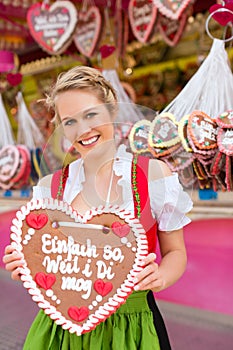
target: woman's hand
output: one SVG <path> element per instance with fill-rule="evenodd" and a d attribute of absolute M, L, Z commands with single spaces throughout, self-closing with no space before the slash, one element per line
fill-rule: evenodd
<path fill-rule="evenodd" d="M 159 265 L 155 262 L 156 256 L 157 255 L 153 253 L 149 253 L 147 257 L 145 257 L 142 263 L 142 266 L 144 266 L 143 270 L 137 274 L 137 276 L 134 280 L 135 283 L 137 283 L 134 288 L 135 291 L 142 290 L 152 290 L 155 292 L 162 290 L 165 284 L 165 282 L 160 272 Z"/>
<path fill-rule="evenodd" d="M 8 245 L 5 249 L 5 255 L 4 255 L 2 260 L 5 265 L 6 270 L 11 272 L 11 278 L 14 280 L 20 280 L 20 276 L 21 268 L 24 266 L 25 262 L 23 259 L 23 254 L 17 251 L 12 245 Z"/>

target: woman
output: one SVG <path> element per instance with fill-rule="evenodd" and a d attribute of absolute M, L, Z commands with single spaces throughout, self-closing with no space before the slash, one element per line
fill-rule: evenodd
<path fill-rule="evenodd" d="M 149 246 L 149 254 L 144 260 L 144 267 L 135 280 L 135 290 L 115 313 L 101 323 L 92 331 L 80 336 L 70 333 L 54 323 L 43 311 L 39 312 L 29 332 L 23 350 L 36 349 L 65 349 L 112 350 L 117 349 L 126 350 L 149 350 L 170 349 L 168 337 L 160 314 L 154 301 L 152 292 L 158 292 L 175 283 L 184 273 L 186 265 L 186 254 L 182 227 L 190 221 L 185 215 L 192 207 L 191 201 L 187 194 L 183 192 L 176 174 L 171 174 L 170 170 L 163 162 L 154 159 L 146 161 L 145 176 L 140 175 L 139 183 L 132 186 L 132 169 L 139 174 L 141 170 L 131 166 L 137 163 L 137 159 L 122 146 L 116 149 L 114 138 L 114 127 L 113 122 L 117 115 L 117 101 L 116 94 L 109 82 L 105 80 L 99 71 L 92 68 L 78 66 L 59 76 L 57 81 L 46 101 L 49 107 L 55 110 L 55 121 L 62 126 L 64 134 L 82 157 L 72 163 L 60 173 L 59 177 L 51 175 L 44 177 L 34 189 L 34 198 L 53 197 L 62 198 L 81 214 L 85 213 L 88 209 L 109 203 L 116 204 L 138 215 L 148 234 Z M 24 262 L 21 254 L 10 245 L 6 247 L 3 260 L 7 269 L 15 280 L 19 279 L 20 268 Z M 156 261 L 155 249 L 156 235 L 156 225 L 158 225 L 157 236 L 159 241 L 162 258 L 160 262 Z M 137 202 L 133 193 L 132 188 L 137 188 L 143 198 Z"/>

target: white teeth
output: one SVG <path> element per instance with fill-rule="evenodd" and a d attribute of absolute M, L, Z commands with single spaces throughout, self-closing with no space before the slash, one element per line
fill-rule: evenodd
<path fill-rule="evenodd" d="M 99 136 L 94 136 L 96 137 L 93 137 L 87 140 L 83 140 L 80 142 L 84 145 L 89 145 L 97 141 L 98 137 Z"/>

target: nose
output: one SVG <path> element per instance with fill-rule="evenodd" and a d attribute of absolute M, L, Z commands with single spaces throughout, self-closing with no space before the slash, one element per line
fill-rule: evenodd
<path fill-rule="evenodd" d="M 88 120 L 81 120 L 77 123 L 76 134 L 76 139 L 78 139 L 84 135 L 89 133 L 91 130 L 92 129 Z"/>

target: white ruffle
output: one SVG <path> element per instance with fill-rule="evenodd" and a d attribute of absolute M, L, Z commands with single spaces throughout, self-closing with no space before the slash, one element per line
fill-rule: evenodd
<path fill-rule="evenodd" d="M 33 199 L 40 199 L 47 198 L 51 198 L 51 189 L 48 187 L 40 186 L 36 185 L 38 186 L 33 186 Z"/>
<path fill-rule="evenodd" d="M 149 181 L 149 187 L 150 201 L 152 210 L 152 214 L 157 220 L 159 227 L 160 231 L 171 231 L 179 229 L 186 225 L 191 221 L 186 215 L 192 208 L 193 204 L 188 194 L 184 192 L 178 178 L 178 174 L 175 173 L 170 176 L 165 177 L 154 181 Z"/>
<path fill-rule="evenodd" d="M 162 231 L 171 231 L 179 229 L 188 224 L 191 220 L 186 215 L 192 208 L 193 204 L 188 194 L 184 192 L 176 173 L 169 176 L 157 180 L 149 181 L 149 185 L 148 185 L 152 214 L 157 220 L 159 229 Z M 121 145 L 118 149 L 114 162 L 113 169 L 115 174 L 119 177 L 118 184 L 122 189 L 123 204 L 120 206 L 134 214 L 134 206 L 131 181 L 132 154 L 126 151 L 125 145 Z M 64 200 L 70 205 L 73 200 L 82 190 L 85 177 L 83 162 L 80 158 L 78 160 L 71 163 L 69 167 L 69 174 L 64 193 Z M 33 198 L 40 198 L 51 197 L 51 193 L 50 188 L 38 186 L 33 186 Z"/>

